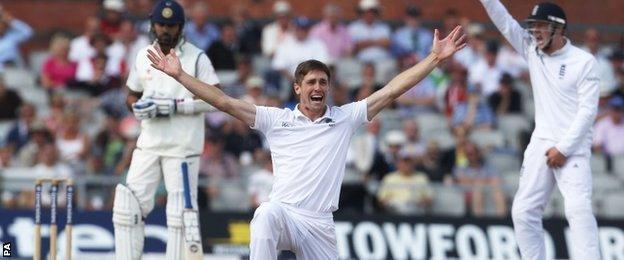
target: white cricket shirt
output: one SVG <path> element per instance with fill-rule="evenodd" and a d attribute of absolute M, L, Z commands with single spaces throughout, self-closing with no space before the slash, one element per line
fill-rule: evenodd
<path fill-rule="evenodd" d="M 189 115 L 179 114 L 168 117 L 159 117 L 141 121 L 141 132 L 138 138 L 137 147 L 142 150 L 163 156 L 182 157 L 201 154 L 204 142 L 204 124 L 203 113 Z M 143 92 L 142 98 L 170 98 L 177 99 L 193 97 L 194 95 L 173 78 L 151 67 L 147 54 L 147 48 L 154 50 L 152 44 L 140 50 L 137 55 L 136 61 L 128 76 L 127 85 L 130 90 L 137 92 Z M 214 85 L 219 83 L 214 69 L 210 61 L 202 50 L 183 40 L 174 49 L 180 59 L 183 70 L 201 81 Z"/>
<path fill-rule="evenodd" d="M 328 107 L 324 115 L 313 122 L 300 112 L 297 107 L 293 110 L 268 107 L 256 106 L 256 116 L 253 128 L 262 132 L 267 139 L 271 152 L 275 179 L 270 197 L 270 201 L 285 203 L 307 210 L 326 213 L 337 210 L 340 190 L 345 171 L 345 161 L 351 138 L 359 126 L 367 121 L 367 108 L 366 99 L 337 107 Z"/>
<path fill-rule="evenodd" d="M 535 120 L 536 126 L 533 135 L 539 138 L 555 141 L 557 149 L 565 155 L 587 155 L 591 153 L 592 133 L 592 126 L 596 116 L 599 96 L 599 80 L 596 70 L 596 60 L 591 54 L 572 45 L 568 38 L 564 47 L 549 55 L 542 52 L 531 39 L 529 34 L 512 17 L 498 0 L 481 0 L 488 14 L 496 26 L 516 50 L 527 60 L 535 103 Z"/>

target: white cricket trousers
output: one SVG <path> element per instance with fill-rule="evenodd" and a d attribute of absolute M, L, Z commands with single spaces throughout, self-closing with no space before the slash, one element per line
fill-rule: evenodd
<path fill-rule="evenodd" d="M 289 205 L 277 202 L 263 202 L 256 210 L 250 226 L 251 237 L 250 252 L 250 260 L 275 260 L 281 250 L 289 250 L 294 252 L 298 260 L 316 260 L 320 259 L 327 260 L 338 259 L 338 254 L 336 242 L 335 225 L 333 221 L 333 215 L 330 213 L 319 213 L 297 208 Z"/>
<path fill-rule="evenodd" d="M 524 154 L 524 159 L 520 174 L 519 187 L 514 199 L 512 210 L 512 216 L 516 238 L 522 258 L 526 260 L 541 260 L 546 259 L 545 243 L 542 224 L 542 217 L 543 211 L 549 200 L 553 190 L 556 184 L 564 197 L 565 216 L 570 226 L 571 236 L 572 259 L 600 259 L 600 253 L 598 243 L 597 224 L 592 212 L 591 200 L 592 192 L 592 181 L 589 155 L 583 156 L 570 156 L 563 167 L 556 169 L 549 168 L 546 163 L 547 158 L 545 154 L 549 148 L 554 147 L 556 143 L 552 141 L 533 137 Z"/>

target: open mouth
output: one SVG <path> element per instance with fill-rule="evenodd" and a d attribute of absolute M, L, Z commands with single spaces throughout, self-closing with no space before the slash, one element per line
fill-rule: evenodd
<path fill-rule="evenodd" d="M 316 95 L 312 95 L 310 98 L 313 103 L 322 103 L 323 99 L 323 96 L 322 95 L 318 95 L 314 94 Z"/>

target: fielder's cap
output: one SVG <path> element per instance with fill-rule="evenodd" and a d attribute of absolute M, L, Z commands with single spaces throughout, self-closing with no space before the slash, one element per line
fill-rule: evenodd
<path fill-rule="evenodd" d="M 172 25 L 178 24 L 183 25 L 185 21 L 185 16 L 184 11 L 182 7 L 178 2 L 171 0 L 162 0 L 155 5 L 154 8 L 150 14 L 150 21 L 153 23 L 158 23 Z"/>
<path fill-rule="evenodd" d="M 543 2 L 534 6 L 531 13 L 524 22 L 544 21 L 559 24 L 565 26 L 567 22 L 566 16 L 562 8 L 558 5 L 553 3 L 547 2 Z"/>
<path fill-rule="evenodd" d="M 414 18 L 420 17 L 422 13 L 420 8 L 416 6 L 412 5 L 410 5 L 406 10 L 406 15 L 410 17 L 416 17 Z"/>
<path fill-rule="evenodd" d="M 245 83 L 246 88 L 250 89 L 257 88 L 263 88 L 265 83 L 265 82 L 261 77 L 257 76 L 252 76 L 248 78 Z"/>
<path fill-rule="evenodd" d="M 121 12 L 125 11 L 125 5 L 123 1 L 124 0 L 104 0 L 103 4 L 103 8 L 107 10 L 118 11 L 116 12 Z"/>
<path fill-rule="evenodd" d="M 296 17 L 293 21 L 293 23 L 296 27 L 305 28 L 309 28 L 313 23 L 310 19 L 304 16 L 298 16 L 300 17 Z"/>
<path fill-rule="evenodd" d="M 361 0 L 359 3 L 358 7 L 360 11 L 376 10 L 380 8 L 379 2 L 376 0 Z"/>
<path fill-rule="evenodd" d="M 280 1 L 276 1 L 273 6 L 273 10 L 274 14 L 280 15 L 284 15 L 290 13 L 291 9 L 291 4 L 290 6 L 289 2 L 282 0 L 278 0 Z"/>
<path fill-rule="evenodd" d="M 389 145 L 400 145 L 404 144 L 407 140 L 406 136 L 405 135 L 402 131 L 396 130 L 390 130 L 385 136 L 385 140 L 388 146 Z"/>
<path fill-rule="evenodd" d="M 619 96 L 615 96 L 609 100 L 609 106 L 613 108 L 617 108 L 620 109 L 624 108 L 624 98 L 623 98 Z"/>

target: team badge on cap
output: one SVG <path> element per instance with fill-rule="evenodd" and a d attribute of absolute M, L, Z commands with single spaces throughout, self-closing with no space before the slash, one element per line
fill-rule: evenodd
<path fill-rule="evenodd" d="M 171 8 L 167 7 L 163 8 L 163 9 L 161 13 L 164 18 L 168 18 L 167 19 L 172 17 L 173 15 L 173 10 Z"/>

